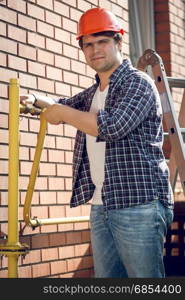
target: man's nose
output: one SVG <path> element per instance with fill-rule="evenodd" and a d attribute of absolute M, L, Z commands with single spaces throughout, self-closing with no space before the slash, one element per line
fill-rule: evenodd
<path fill-rule="evenodd" d="M 100 50 L 100 46 L 99 43 L 95 43 L 97 42 L 93 43 L 93 52 L 96 53 Z"/>

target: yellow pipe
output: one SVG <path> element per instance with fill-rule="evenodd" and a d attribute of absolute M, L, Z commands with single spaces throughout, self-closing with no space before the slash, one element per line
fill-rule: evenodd
<path fill-rule="evenodd" d="M 19 248 L 20 244 L 18 238 L 18 187 L 19 165 L 19 84 L 18 79 L 10 79 L 9 94 L 9 163 L 8 186 L 8 237 L 7 246 L 15 250 Z M 8 277 L 18 277 L 18 266 L 17 268 L 18 260 L 18 256 L 16 253 L 8 256 Z"/>
<path fill-rule="evenodd" d="M 29 183 L 26 195 L 25 204 L 24 206 L 23 217 L 27 226 L 28 225 L 30 224 L 30 212 L 31 202 L 35 184 L 36 179 L 38 171 L 41 154 L 44 142 L 45 135 L 46 133 L 47 123 L 41 112 L 40 117 L 40 128 L 38 136 L 36 149 L 35 152 L 34 159 L 30 176 Z"/>
<path fill-rule="evenodd" d="M 38 226 L 44 225 L 61 224 L 80 222 L 85 222 L 89 221 L 89 216 L 74 217 L 62 218 L 56 218 L 40 219 L 36 217 L 31 219 L 30 212 L 32 198 L 35 184 L 39 166 L 41 154 L 43 148 L 46 131 L 47 125 L 47 123 L 42 113 L 40 115 L 40 127 L 37 142 L 34 158 L 28 186 L 25 201 L 23 213 L 23 217 L 26 224 L 27 225 L 29 225 L 34 228 Z M 22 111 L 24 114 L 24 109 Z"/>

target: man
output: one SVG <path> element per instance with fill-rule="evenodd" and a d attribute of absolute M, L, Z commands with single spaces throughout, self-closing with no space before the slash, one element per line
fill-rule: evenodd
<path fill-rule="evenodd" d="M 169 181 L 169 173 L 162 150 L 163 135 L 160 99 L 156 88 L 153 82 L 145 73 L 133 68 L 129 60 L 122 57 L 122 42 L 123 30 L 112 13 L 102 8 L 93 8 L 84 13 L 79 21 L 78 36 L 79 44 L 85 56 L 86 62 L 96 73 L 96 83 L 91 87 L 69 99 L 60 99 L 54 104 L 54 100 L 40 95 L 32 95 L 22 96 L 21 101 L 34 101 L 35 105 L 41 107 L 48 107 L 44 112 L 46 120 L 52 124 L 68 123 L 78 129 L 75 143 L 73 166 L 73 184 L 71 202 L 71 207 L 83 204 L 92 199 L 91 213 L 90 217 L 91 225 L 91 236 L 95 273 L 95 277 L 164 277 L 163 252 L 164 239 L 169 225 L 172 221 L 173 215 L 173 199 Z"/>

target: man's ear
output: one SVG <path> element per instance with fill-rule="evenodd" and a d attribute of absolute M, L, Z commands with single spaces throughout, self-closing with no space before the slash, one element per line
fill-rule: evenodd
<path fill-rule="evenodd" d="M 118 49 L 122 54 L 122 40 L 119 40 L 117 44 L 118 48 Z"/>

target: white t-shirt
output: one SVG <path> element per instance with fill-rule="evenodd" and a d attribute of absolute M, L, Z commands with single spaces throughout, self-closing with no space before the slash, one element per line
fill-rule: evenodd
<path fill-rule="evenodd" d="M 93 196 L 92 200 L 92 204 L 100 205 L 103 204 L 102 201 L 101 192 L 103 184 L 104 178 L 105 156 L 105 142 L 96 142 L 96 137 L 86 134 L 86 144 L 88 156 L 90 164 L 90 168 L 91 176 L 93 182 L 96 187 Z M 97 89 L 94 95 L 91 106 L 90 111 L 93 112 L 97 112 L 101 109 L 104 109 L 105 101 L 109 86 L 108 86 L 103 90 L 105 91 L 100 91 L 99 86 Z"/>

